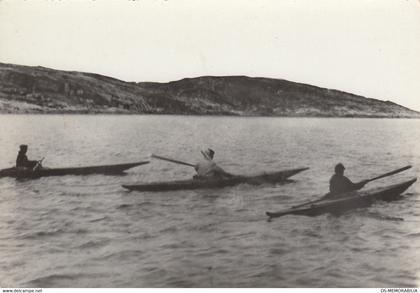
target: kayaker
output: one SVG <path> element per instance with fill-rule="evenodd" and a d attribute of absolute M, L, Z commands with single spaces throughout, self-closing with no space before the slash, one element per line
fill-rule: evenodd
<path fill-rule="evenodd" d="M 207 149 L 207 150 L 201 152 L 204 158 L 205 159 L 198 163 L 194 167 L 197 173 L 194 177 L 194 179 L 213 178 L 229 178 L 233 176 L 232 174 L 228 173 L 225 171 L 213 161 L 214 156 L 215 152 L 211 149 Z"/>
<path fill-rule="evenodd" d="M 28 148 L 28 146 L 26 145 L 20 145 L 20 149 L 16 160 L 16 168 L 23 169 L 28 169 L 33 170 L 34 168 L 38 169 L 42 167 L 41 166 L 40 161 L 34 161 L 28 160 L 27 156 L 26 155 Z"/>
<path fill-rule="evenodd" d="M 354 183 L 344 175 L 345 166 L 341 163 L 338 163 L 335 167 L 335 174 L 331 177 L 330 182 L 330 191 L 329 196 L 334 196 L 338 194 L 350 191 L 361 189 L 368 181 L 369 180 L 365 180 L 358 183 Z"/>

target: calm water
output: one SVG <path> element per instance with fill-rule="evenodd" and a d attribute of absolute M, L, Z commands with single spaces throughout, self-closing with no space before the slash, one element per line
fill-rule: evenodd
<path fill-rule="evenodd" d="M 200 149 L 211 146 L 216 152 L 216 160 L 227 170 L 234 173 L 249 173 L 308 166 L 312 169 L 295 176 L 294 182 L 284 185 L 249 186 L 245 185 L 225 189 L 152 193 L 126 192 L 120 184 L 192 177 L 192 168 L 159 161 L 132 169 L 126 176 L 72 176 L 43 178 L 36 180 L 18 181 L 8 178 L 0 179 L 0 287 L 300 287 L 395 287 L 420 286 L 420 184 L 416 184 L 408 190 L 406 200 L 390 203 L 381 203 L 337 217 L 326 215 L 316 217 L 288 216 L 267 223 L 264 211 L 275 211 L 303 201 L 313 199 L 326 192 L 333 167 L 339 160 L 347 166 L 346 174 L 355 182 L 410 164 L 413 168 L 395 176 L 369 183 L 366 188 L 394 183 L 417 176 L 420 172 L 420 120 L 259 118 L 153 116 L 23 116 L 3 115 L 0 119 L 0 168 L 13 166 L 19 143 L 29 143 L 29 158 L 45 157 L 44 166 L 58 167 L 130 162 L 147 159 L 151 152 L 191 162 L 200 160 Z"/>

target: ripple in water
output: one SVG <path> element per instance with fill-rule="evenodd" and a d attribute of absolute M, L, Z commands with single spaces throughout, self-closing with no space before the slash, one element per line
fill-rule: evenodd
<path fill-rule="evenodd" d="M 339 160 L 345 164 L 347 175 L 356 182 L 410 164 L 413 168 L 400 174 L 370 183 L 368 187 L 383 186 L 417 176 L 420 170 L 419 133 L 420 120 L 267 118 L 150 116 L 58 116 L 4 115 L 0 117 L 4 136 L 0 143 L 2 168 L 13 164 L 21 137 L 28 137 L 29 156 L 35 158 L 46 156 L 44 164 L 50 167 L 130 162 L 148 159 L 148 154 L 155 153 L 190 162 L 200 160 L 200 148 L 211 147 L 216 151 L 216 159 L 229 172 L 243 174 L 309 166 L 309 170 L 295 176 L 288 184 L 255 186 L 243 184 L 232 188 L 154 193 L 126 192 L 120 184 L 191 178 L 194 172 L 191 168 L 159 161 L 130 170 L 126 176 L 68 176 L 19 181 L 8 178 L 0 178 L 0 255 L 3 271 L 1 285 L 7 287 L 411 287 L 420 285 L 418 216 L 420 212 L 419 186 L 414 185 L 403 200 L 392 203 L 382 203 L 338 216 L 324 215 L 317 217 L 287 216 L 268 223 L 264 213 L 281 209 L 313 199 L 326 192 L 333 167 Z M 14 136 L 18 124 L 19 138 Z"/>

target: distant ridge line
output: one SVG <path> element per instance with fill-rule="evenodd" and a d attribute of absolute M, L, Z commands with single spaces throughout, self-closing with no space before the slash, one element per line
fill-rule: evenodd
<path fill-rule="evenodd" d="M 117 114 L 159 114 L 204 115 L 265 116 L 292 117 L 321 117 L 420 118 L 420 113 L 390 101 L 383 101 L 332 89 L 281 79 L 258 77 L 250 77 L 242 75 L 224 76 L 203 76 L 167 82 L 128 82 L 101 74 L 59 70 L 38 66 L 29 66 L 0 63 L 0 113 L 34 113 L 45 114 L 54 113 L 85 114 L 94 113 Z"/>

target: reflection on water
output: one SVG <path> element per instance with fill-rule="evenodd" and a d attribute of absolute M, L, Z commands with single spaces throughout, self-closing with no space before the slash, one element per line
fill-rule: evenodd
<path fill-rule="evenodd" d="M 418 175 L 420 169 L 419 120 L 265 118 L 152 116 L 72 116 L 2 115 L 0 119 L 0 169 L 14 164 L 19 144 L 29 143 L 29 158 L 45 157 L 44 166 L 61 167 L 131 162 L 147 159 L 152 152 L 192 163 L 200 159 L 200 149 L 211 146 L 216 152 L 216 159 L 228 172 L 244 174 L 308 166 L 312 169 L 295 176 L 290 184 L 257 186 L 242 185 L 223 189 L 153 193 L 125 192 L 121 184 L 150 181 L 190 178 L 195 171 L 191 168 L 159 161 L 130 170 L 127 176 L 68 176 L 19 181 L 9 178 L 0 179 L 0 262 L 1 270 L 0 287 L 13 287 L 243 287 L 396 287 L 419 286 L 420 204 L 418 183 L 410 188 L 406 199 L 392 203 L 382 203 L 337 217 L 325 215 L 314 218 L 289 216 L 267 223 L 264 211 L 272 211 L 315 198 L 326 191 L 333 167 L 339 161 L 347 165 L 346 174 L 356 182 L 410 164 L 415 167 L 405 172 L 370 183 L 367 188 L 395 183 Z"/>

